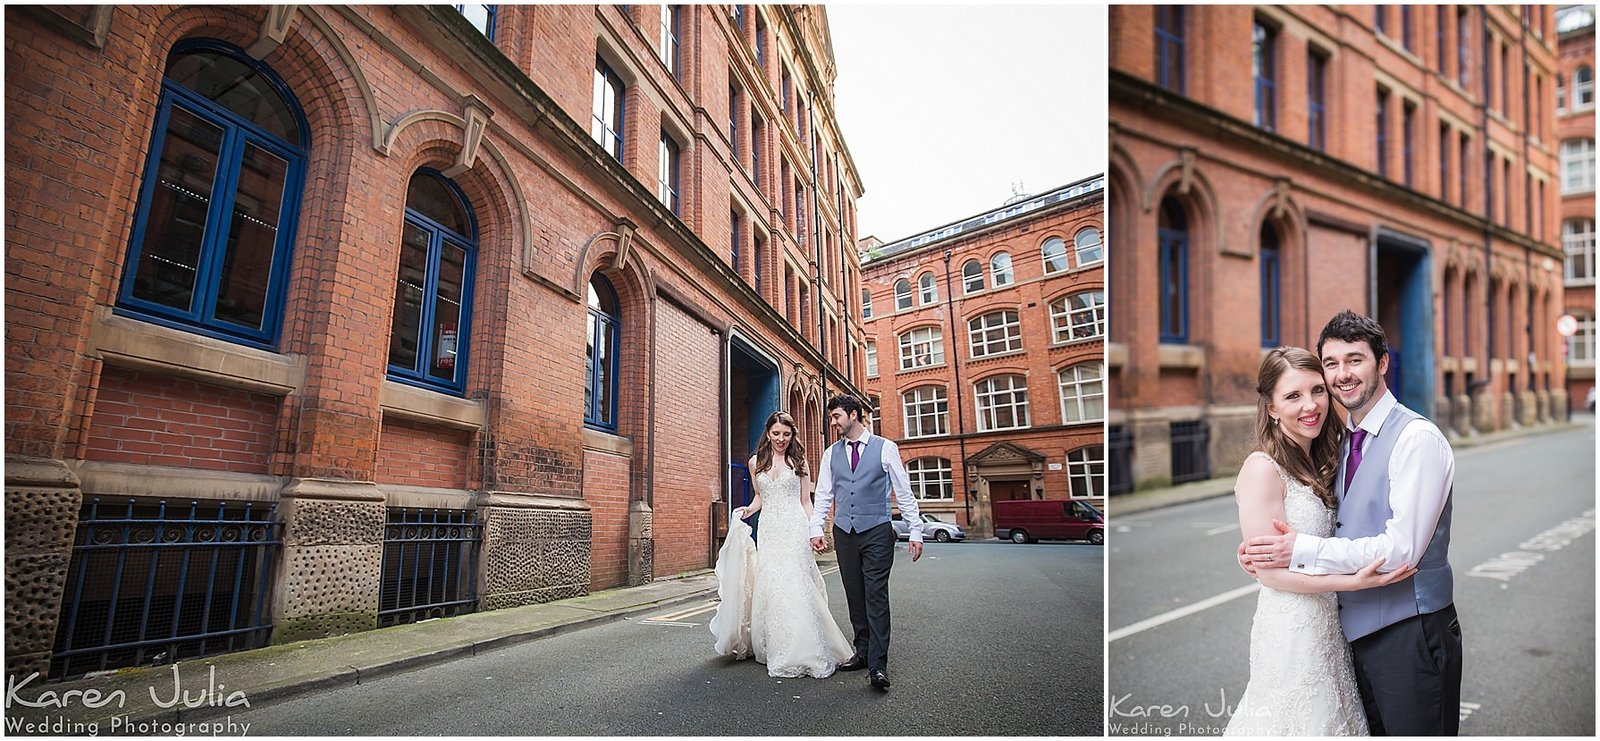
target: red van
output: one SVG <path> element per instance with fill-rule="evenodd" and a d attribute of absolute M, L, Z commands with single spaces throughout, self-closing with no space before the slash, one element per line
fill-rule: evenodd
<path fill-rule="evenodd" d="M 1040 539 L 1065 539 L 1086 540 L 1095 545 L 1102 545 L 1104 541 L 1104 515 L 1086 502 L 1075 500 L 1003 500 L 992 502 L 995 535 L 1019 543 L 1028 543 Z"/>

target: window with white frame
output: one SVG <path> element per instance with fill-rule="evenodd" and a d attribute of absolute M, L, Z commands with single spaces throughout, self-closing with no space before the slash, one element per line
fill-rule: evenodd
<path fill-rule="evenodd" d="M 1563 224 L 1563 243 L 1565 254 L 1565 279 L 1567 283 L 1593 283 L 1596 277 L 1596 254 L 1595 221 L 1591 219 L 1568 219 Z"/>
<path fill-rule="evenodd" d="M 1014 278 L 1011 258 L 1008 253 L 1002 252 L 993 256 L 990 261 L 991 276 L 993 284 L 996 288 L 1012 283 Z"/>
<path fill-rule="evenodd" d="M 970 260 L 963 264 L 962 270 L 964 293 L 969 294 L 984 290 L 985 286 L 985 278 L 981 263 L 977 260 Z"/>
<path fill-rule="evenodd" d="M 1068 267 L 1067 249 L 1064 240 L 1058 237 L 1052 237 L 1044 241 L 1041 248 L 1044 272 L 1050 274 L 1066 271 Z"/>
<path fill-rule="evenodd" d="M 1070 451 L 1067 456 L 1068 474 L 1072 496 L 1078 498 L 1101 496 L 1105 495 L 1105 464 L 1104 449 L 1102 445 L 1092 445 Z"/>
<path fill-rule="evenodd" d="M 594 79 L 591 135 L 612 156 L 620 160 L 623 154 L 624 85 L 621 79 L 603 59 L 597 57 Z"/>
<path fill-rule="evenodd" d="M 1568 353 L 1567 358 L 1568 364 L 1572 366 L 1584 366 L 1593 367 L 1596 363 L 1596 329 L 1595 318 L 1593 314 L 1580 310 L 1576 310 L 1571 313 L 1577 320 L 1577 331 L 1567 342 Z"/>
<path fill-rule="evenodd" d="M 1104 365 L 1098 362 L 1089 362 L 1065 368 L 1058 375 L 1063 425 L 1104 420 L 1105 414 Z"/>
<path fill-rule="evenodd" d="M 1562 194 L 1577 193 L 1595 190 L 1595 141 L 1591 138 L 1564 140 L 1561 145 L 1560 158 L 1562 174 Z"/>
<path fill-rule="evenodd" d="M 925 306 L 938 302 L 938 295 L 936 281 L 932 273 L 925 273 L 918 279 L 918 291 L 920 304 Z"/>
<path fill-rule="evenodd" d="M 873 316 L 873 308 L 871 290 L 864 287 L 861 291 L 861 315 L 863 319 L 870 318 Z"/>
<path fill-rule="evenodd" d="M 1063 297 L 1050 304 L 1052 324 L 1053 342 L 1058 343 L 1098 338 L 1105 335 L 1105 295 L 1103 291 L 1087 291 Z"/>
<path fill-rule="evenodd" d="M 1025 428 L 1029 426 L 1027 380 L 1021 375 L 1008 375 L 985 379 L 975 385 L 975 400 L 980 431 L 988 431 Z"/>
<path fill-rule="evenodd" d="M 904 311 L 912 308 L 913 304 L 913 299 L 910 281 L 906 279 L 900 279 L 895 283 L 894 290 L 895 295 L 896 311 Z"/>
<path fill-rule="evenodd" d="M 904 433 L 907 438 L 915 438 L 945 435 L 949 432 L 948 420 L 949 414 L 947 393 L 944 387 L 936 386 L 923 386 L 906 392 L 902 395 L 904 418 Z"/>
<path fill-rule="evenodd" d="M 1584 111 L 1594 107 L 1594 80 L 1592 68 L 1588 65 L 1582 65 L 1575 72 L 1573 76 L 1571 93 L 1572 111 Z"/>
<path fill-rule="evenodd" d="M 673 5 L 661 5 L 660 42 L 659 50 L 661 60 L 673 77 L 679 77 L 680 73 L 679 53 L 681 26 L 681 6 Z"/>
<path fill-rule="evenodd" d="M 870 340 L 865 344 L 866 374 L 868 378 L 874 378 L 879 375 L 878 358 L 878 354 L 876 342 Z"/>
<path fill-rule="evenodd" d="M 920 500 L 953 500 L 953 487 L 952 470 L 948 459 L 934 457 L 916 458 L 906 464 L 906 468 L 913 495 Z"/>
<path fill-rule="evenodd" d="M 899 338 L 900 352 L 900 370 L 909 370 L 942 365 L 944 361 L 944 352 L 942 344 L 942 333 L 938 327 L 924 327 L 911 330 L 901 334 Z"/>
<path fill-rule="evenodd" d="M 972 358 L 978 358 L 1022 350 L 1022 341 L 1018 311 L 1003 310 L 986 314 L 969 321 L 969 336 Z"/>
<path fill-rule="evenodd" d="M 1102 238 L 1099 230 L 1091 227 L 1079 231 L 1075 237 L 1075 247 L 1077 258 L 1077 263 L 1079 267 L 1099 262 L 1103 259 Z"/>
<path fill-rule="evenodd" d="M 495 39 L 495 24 L 497 12 L 497 6 L 492 4 L 456 4 L 454 7 L 487 38 L 492 41 Z"/>
<path fill-rule="evenodd" d="M 658 162 L 658 198 L 675 214 L 681 214 L 680 188 L 679 184 L 680 172 L 680 149 L 675 140 L 663 130 L 660 139 Z"/>

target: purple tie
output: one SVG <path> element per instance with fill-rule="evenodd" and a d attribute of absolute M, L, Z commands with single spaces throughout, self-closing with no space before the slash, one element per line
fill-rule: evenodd
<path fill-rule="evenodd" d="M 1358 428 L 1352 434 L 1350 451 L 1348 456 L 1344 481 L 1346 492 L 1348 492 L 1354 475 L 1362 460 L 1361 446 L 1368 433 L 1366 430 Z"/>
<path fill-rule="evenodd" d="M 851 451 L 851 467 L 852 471 L 855 471 L 859 463 L 859 446 L 862 444 L 858 441 L 850 441 Z"/>

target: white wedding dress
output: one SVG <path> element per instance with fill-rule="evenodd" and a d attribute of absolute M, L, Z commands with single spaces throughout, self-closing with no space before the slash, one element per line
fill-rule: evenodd
<path fill-rule="evenodd" d="M 1355 678 L 1350 648 L 1340 627 L 1335 593 L 1299 594 L 1261 588 L 1251 633 L 1250 674 L 1247 686 L 1224 735 L 1273 736 L 1302 735 L 1325 736 L 1368 735 L 1369 731 Z M 1298 532 L 1327 537 L 1332 534 L 1336 512 L 1327 508 L 1308 486 L 1290 477 L 1273 461 L 1286 488 L 1284 505 L 1287 523 Z M 1259 451 L 1251 454 L 1271 458 Z"/>
<path fill-rule="evenodd" d="M 854 650 L 831 615 L 824 584 L 809 540 L 809 524 L 800 500 L 802 480 L 781 461 L 775 461 L 772 469 L 752 477 L 761 497 L 759 550 L 751 542 L 749 526 L 736 518 L 730 525 L 727 541 L 720 552 L 716 568 L 721 603 L 710 624 L 718 653 L 742 659 L 751 655 L 766 666 L 770 677 L 832 676 L 838 664 L 850 658 Z"/>

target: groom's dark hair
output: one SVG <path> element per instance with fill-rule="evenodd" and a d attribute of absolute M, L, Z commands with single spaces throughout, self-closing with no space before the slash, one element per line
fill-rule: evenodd
<path fill-rule="evenodd" d="M 843 410 L 849 416 L 853 415 L 858 419 L 864 419 L 863 406 L 859 399 L 850 394 L 841 394 L 833 397 L 826 403 L 825 414 L 830 414 L 835 408 Z"/>
<path fill-rule="evenodd" d="M 1374 361 L 1382 360 L 1387 353 L 1386 335 L 1382 326 L 1376 321 L 1347 309 L 1334 316 L 1322 329 L 1317 344 L 1317 354 L 1320 360 L 1325 342 L 1331 339 L 1346 342 L 1365 342 L 1373 351 Z"/>

